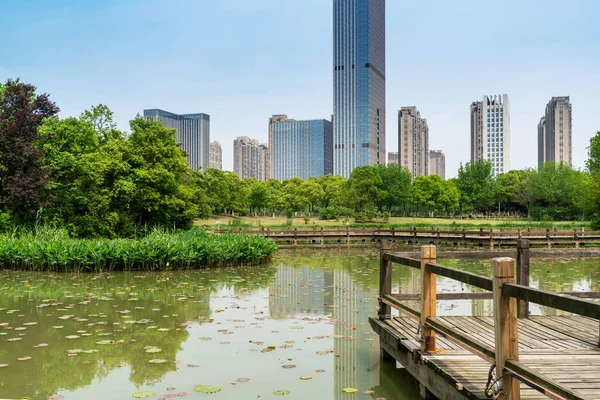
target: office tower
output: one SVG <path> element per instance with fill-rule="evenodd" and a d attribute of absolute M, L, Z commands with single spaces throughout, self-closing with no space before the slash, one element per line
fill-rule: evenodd
<path fill-rule="evenodd" d="M 432 150 L 429 152 L 430 158 L 430 174 L 439 176 L 443 179 L 445 179 L 445 154 L 440 150 Z"/>
<path fill-rule="evenodd" d="M 562 96 L 560 97 L 552 97 L 546 107 L 545 114 L 541 119 L 538 125 L 538 164 L 541 168 L 542 163 L 553 161 L 557 163 L 562 162 L 572 164 L 572 107 L 569 96 Z"/>
<path fill-rule="evenodd" d="M 399 162 L 398 152 L 389 152 L 388 155 L 388 160 L 387 164 L 398 164 Z"/>
<path fill-rule="evenodd" d="M 271 176 L 281 181 L 296 177 L 306 180 L 312 177 L 319 177 L 333 172 L 333 133 L 332 122 L 324 119 L 299 121 L 288 119 L 286 115 L 274 115 L 269 121 L 269 139 Z"/>
<path fill-rule="evenodd" d="M 266 157 L 268 160 L 268 146 L 259 144 L 258 140 L 253 139 L 243 136 L 245 137 L 237 137 L 234 141 L 234 172 L 242 179 L 249 178 L 253 178 L 261 181 L 265 181 L 269 179 L 269 175 L 264 172 L 268 170 L 268 166 L 264 165 Z"/>
<path fill-rule="evenodd" d="M 406 168 L 411 172 L 413 179 L 418 176 L 424 176 L 428 175 L 429 148 L 429 133 L 427 120 L 422 118 L 419 112 L 415 106 L 401 108 L 398 113 L 398 154 L 400 165 Z"/>
<path fill-rule="evenodd" d="M 484 96 L 482 102 L 475 102 L 471 104 L 470 112 L 471 114 L 471 161 L 488 160 L 492 163 L 492 171 L 494 175 L 510 171 L 510 106 L 508 95 L 504 95 Z"/>
<path fill-rule="evenodd" d="M 201 113 L 179 115 L 158 109 L 146 109 L 144 112 L 144 118 L 162 122 L 165 127 L 176 130 L 176 140 L 181 143 L 181 147 L 188 155 L 188 163 L 193 170 L 197 170 L 201 168 L 209 168 L 210 119 L 209 115 Z"/>
<path fill-rule="evenodd" d="M 334 139 L 334 174 L 348 178 L 355 166 L 385 164 L 386 147 L 385 79 L 385 0 L 333 0 L 333 79 L 334 117 L 333 121 Z"/>
<path fill-rule="evenodd" d="M 209 167 L 215 169 L 222 170 L 222 148 L 219 142 L 215 141 L 210 143 L 210 160 Z"/>

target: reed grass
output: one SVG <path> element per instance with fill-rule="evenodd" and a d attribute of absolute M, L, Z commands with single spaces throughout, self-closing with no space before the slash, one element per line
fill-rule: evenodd
<path fill-rule="evenodd" d="M 138 239 L 71 239 L 61 230 L 44 229 L 33 232 L 15 232 L 0 236 L 0 268 L 41 271 L 78 271 L 99 272 L 119 270 L 144 270 L 148 271 L 230 266 L 256 265 L 270 261 L 276 249 L 272 241 L 258 236 L 239 234 L 214 234 L 195 229 L 173 233 L 159 230 L 155 230 L 145 237 Z"/>

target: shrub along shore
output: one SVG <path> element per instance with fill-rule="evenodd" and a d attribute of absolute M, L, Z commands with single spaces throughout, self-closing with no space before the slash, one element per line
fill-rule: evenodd
<path fill-rule="evenodd" d="M 53 231 L 36 234 L 6 235 L 0 237 L 0 268 L 41 271 L 58 271 L 100 272 L 120 270 L 138 270 L 153 271 L 210 267 L 255 265 L 265 263 L 271 260 L 276 248 L 272 241 L 261 237 L 242 234 L 211 234 L 199 229 L 171 233 L 155 231 L 140 239 L 71 239 L 62 231 Z"/>

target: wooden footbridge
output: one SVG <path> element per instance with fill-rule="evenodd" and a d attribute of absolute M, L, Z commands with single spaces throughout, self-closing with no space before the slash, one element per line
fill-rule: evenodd
<path fill-rule="evenodd" d="M 494 230 L 464 230 L 416 229 L 402 229 L 388 228 L 384 229 L 372 228 L 352 229 L 348 227 L 332 229 L 317 228 L 307 229 L 289 229 L 281 230 L 264 228 L 258 229 L 236 229 L 220 227 L 213 232 L 228 232 L 244 233 L 264 236 L 270 238 L 278 244 L 284 246 L 342 244 L 371 243 L 386 240 L 392 240 L 409 244 L 430 244 L 461 245 L 474 244 L 492 249 L 496 246 L 515 246 L 519 239 L 528 239 L 532 245 L 550 247 L 560 245 L 566 245 L 578 247 L 590 243 L 600 243 L 600 231 L 590 231 L 586 232 L 581 229 L 576 229 L 569 231 L 562 231 L 546 229 L 545 231 L 519 230 L 514 231 Z"/>
<path fill-rule="evenodd" d="M 529 242 L 520 241 L 516 259 L 505 257 L 492 259 L 493 279 L 436 263 L 437 256 L 447 258 L 449 254 L 436 254 L 436 246 L 425 245 L 419 258 L 409 257 L 402 253 L 390 253 L 391 245 L 387 244 L 381 253 L 379 317 L 370 319 L 370 324 L 380 338 L 382 360 L 397 360 L 419 381 L 422 398 L 447 400 L 492 398 L 505 400 L 528 399 L 600 399 L 600 342 L 599 333 L 600 303 L 564 294 L 535 289 L 528 286 Z M 493 317 L 437 317 L 436 312 L 436 301 L 482 297 L 493 298 Z M 392 265 L 418 269 L 421 274 L 421 294 L 392 294 Z M 436 293 L 436 275 L 460 281 L 491 293 Z M 576 314 L 572 316 L 528 316 L 529 302 Z M 419 301 L 420 309 L 410 308 L 404 301 Z M 400 316 L 392 317 L 392 309 L 399 310 Z M 598 297 L 596 293 L 588 293 L 589 297 Z"/>

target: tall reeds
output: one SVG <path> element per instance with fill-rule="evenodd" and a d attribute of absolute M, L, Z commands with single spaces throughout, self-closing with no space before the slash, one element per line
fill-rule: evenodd
<path fill-rule="evenodd" d="M 269 261 L 276 250 L 275 245 L 269 240 L 262 237 L 240 234 L 211 234 L 198 229 L 173 233 L 157 230 L 140 239 L 71 239 L 59 230 L 46 230 L 42 232 L 16 233 L 0 236 L 0 268 L 28 270 L 69 271 L 82 271 L 96 272 L 116 270 L 165 270 L 223 266 L 255 265 Z"/>

